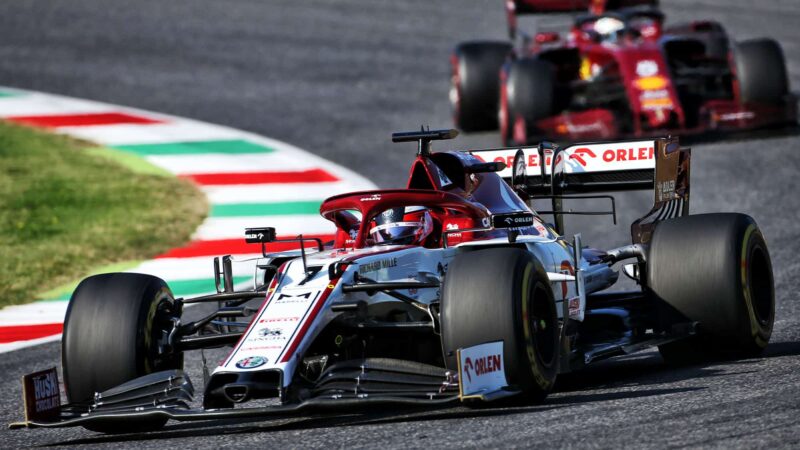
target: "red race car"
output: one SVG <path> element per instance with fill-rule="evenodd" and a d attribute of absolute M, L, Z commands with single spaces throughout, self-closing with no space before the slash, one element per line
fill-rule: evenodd
<path fill-rule="evenodd" d="M 544 137 L 557 140 L 580 140 L 740 130 L 797 123 L 797 97 L 791 94 L 782 49 L 775 40 L 764 38 L 733 43 L 719 22 L 699 21 L 665 28 L 663 13 L 649 5 L 627 6 L 632 4 L 653 3 L 648 1 L 588 2 L 509 0 L 507 4 L 511 42 L 491 41 L 472 41 L 459 44 L 452 55 L 452 83 L 450 96 L 456 126 L 466 132 L 500 130 L 504 145 L 525 144 Z M 591 13 L 575 17 L 567 36 L 554 32 L 540 32 L 531 36 L 517 31 L 517 17 L 524 14 L 570 10 L 569 5 L 585 6 L 591 2 Z M 521 43 L 514 49 L 513 41 Z"/>

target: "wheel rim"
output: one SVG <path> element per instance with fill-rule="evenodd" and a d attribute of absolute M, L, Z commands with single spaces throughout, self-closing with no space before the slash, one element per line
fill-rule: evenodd
<path fill-rule="evenodd" d="M 757 320 L 762 327 L 768 326 L 773 313 L 773 288 L 772 275 L 769 265 L 768 258 L 765 251 L 760 245 L 756 245 L 751 250 L 749 258 L 748 277 L 749 283 L 750 297 L 752 302 L 753 310 Z"/>
<path fill-rule="evenodd" d="M 170 292 L 166 289 L 162 289 L 157 295 L 157 298 L 152 308 L 151 316 L 147 318 L 147 323 L 144 332 L 144 349 L 145 353 L 144 372 L 149 373 L 174 368 L 175 362 L 174 354 L 167 347 L 169 334 L 174 325 L 172 319 L 175 315 L 174 306 L 174 301 Z M 160 347 L 168 351 L 164 352 L 159 351 Z"/>
<path fill-rule="evenodd" d="M 531 315 L 529 319 L 531 328 L 534 331 L 532 336 L 535 353 L 538 357 L 543 365 L 549 368 L 554 364 L 557 354 L 557 350 L 558 330 L 554 302 L 549 301 L 547 290 L 541 282 L 535 284 L 531 297 Z"/>
<path fill-rule="evenodd" d="M 457 127 L 461 127 L 460 118 L 460 104 L 461 94 L 460 90 L 461 88 L 460 73 L 458 65 L 459 64 L 458 60 L 454 58 L 452 62 L 453 68 L 453 72 L 451 78 L 451 85 L 449 93 L 449 98 L 453 119 Z"/>

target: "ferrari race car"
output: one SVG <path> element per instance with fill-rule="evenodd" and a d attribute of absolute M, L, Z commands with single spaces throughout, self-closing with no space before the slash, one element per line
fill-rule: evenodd
<path fill-rule="evenodd" d="M 595 13 L 576 16 L 566 37 L 556 32 L 544 31 L 531 36 L 517 30 L 517 16 L 546 11 L 542 2 L 534 0 L 508 0 L 507 5 L 511 41 L 472 41 L 458 44 L 451 57 L 452 69 L 450 99 L 456 126 L 465 132 L 499 130 L 504 145 L 529 143 L 544 137 L 558 141 L 567 141 L 741 130 L 797 123 L 797 98 L 790 91 L 783 51 L 776 41 L 764 38 L 734 43 L 719 22 L 699 21 L 665 28 L 663 14 L 649 5 L 616 9 L 594 4 Z"/>
<path fill-rule="evenodd" d="M 578 144 L 563 148 L 546 141 L 536 146 L 484 150 L 431 152 L 431 141 L 456 137 L 456 130 L 394 133 L 394 142 L 416 141 L 418 149 L 406 188 L 357 192 L 327 198 L 319 212 L 337 227 L 335 240 L 326 244 L 298 236 L 296 251 L 268 252 L 277 237 L 274 227 L 247 228 L 244 239 L 263 249 L 255 267 L 253 290 L 234 291 L 230 255 L 214 259 L 218 293 L 194 298 L 174 298 L 165 282 L 154 276 L 131 273 L 106 273 L 83 279 L 70 300 L 62 339 L 62 363 L 67 402 L 62 406 L 56 368 L 24 377 L 26 419 L 14 427 L 58 427 L 78 425 L 104 432 L 160 429 L 170 419 L 181 421 L 282 416 L 323 408 L 368 405 L 442 405 L 461 401 L 473 405 L 513 397 L 533 402 L 544 400 L 559 375 L 603 359 L 657 345 L 666 360 L 676 361 L 720 355 L 731 357 L 757 355 L 769 342 L 774 318 L 774 293 L 771 263 L 766 243 L 753 218 L 739 213 L 688 215 L 690 152 L 673 139 Z M 583 246 L 580 235 L 564 237 L 564 215 L 580 213 L 562 207 L 564 200 L 589 198 L 604 202 L 612 198 L 595 192 L 654 189 L 654 207 L 631 225 L 632 244 L 604 251 Z M 185 352 L 231 345 L 230 354 L 203 378 L 202 407 L 194 405 L 194 387 L 182 369 Z M 641 288 L 620 292 L 608 290 L 619 278 L 616 262 Z M 182 312 L 199 303 L 215 305 L 211 314 L 190 321 Z M 528 205 L 544 200 L 553 210 L 536 212 Z M 607 154 L 632 156 L 610 159 Z"/>

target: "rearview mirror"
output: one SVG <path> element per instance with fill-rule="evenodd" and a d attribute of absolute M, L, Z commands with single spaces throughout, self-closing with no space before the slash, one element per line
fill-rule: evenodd
<path fill-rule="evenodd" d="M 276 232 L 275 228 L 271 227 L 264 227 L 262 228 L 249 228 L 245 229 L 245 239 L 246 243 L 267 243 L 272 242 L 276 240 Z"/>
<path fill-rule="evenodd" d="M 536 43 L 540 44 L 556 42 L 560 40 L 560 35 L 556 32 L 540 32 L 536 33 L 534 39 Z"/>

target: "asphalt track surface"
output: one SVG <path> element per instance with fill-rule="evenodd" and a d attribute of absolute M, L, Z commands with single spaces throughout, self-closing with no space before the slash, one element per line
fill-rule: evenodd
<path fill-rule="evenodd" d="M 461 39 L 504 37 L 502 2 L 471 1 L 214 1 L 210 0 L 111 2 L 97 0 L 31 1 L 0 3 L 0 84 L 117 103 L 229 125 L 284 140 L 360 171 L 384 187 L 402 186 L 414 148 L 390 143 L 389 132 L 416 128 L 422 125 L 449 127 L 448 52 Z M 0 431 L 0 447 L 40 446 L 140 448 L 317 447 L 797 447 L 800 443 L 800 263 L 795 255 L 800 251 L 799 132 L 790 130 L 698 140 L 693 145 L 692 212 L 739 211 L 756 217 L 769 243 L 775 274 L 777 306 L 773 340 L 763 357 L 735 362 L 723 362 L 676 369 L 665 366 L 656 351 L 605 362 L 560 380 L 558 390 L 542 405 L 515 408 L 349 411 L 341 415 L 244 422 L 173 424 L 160 433 L 105 436 L 79 429 Z M 771 35 L 783 44 L 794 90 L 800 90 L 800 4 L 795 0 L 662 0 L 670 21 L 716 17 L 738 39 Z M 0 423 L 21 419 L 20 375 L 59 363 L 59 347 L 56 343 L 0 355 L 0 397 L 4 404 Z M 601 246 L 625 243 L 627 223 L 647 209 L 648 195 L 636 194 L 620 197 L 621 225 L 612 230 L 604 219 L 569 226 L 584 233 L 584 242 Z M 497 146 L 496 134 L 460 138 L 453 146 Z M 196 384 L 201 380 L 197 358 L 190 358 L 188 369 Z"/>

